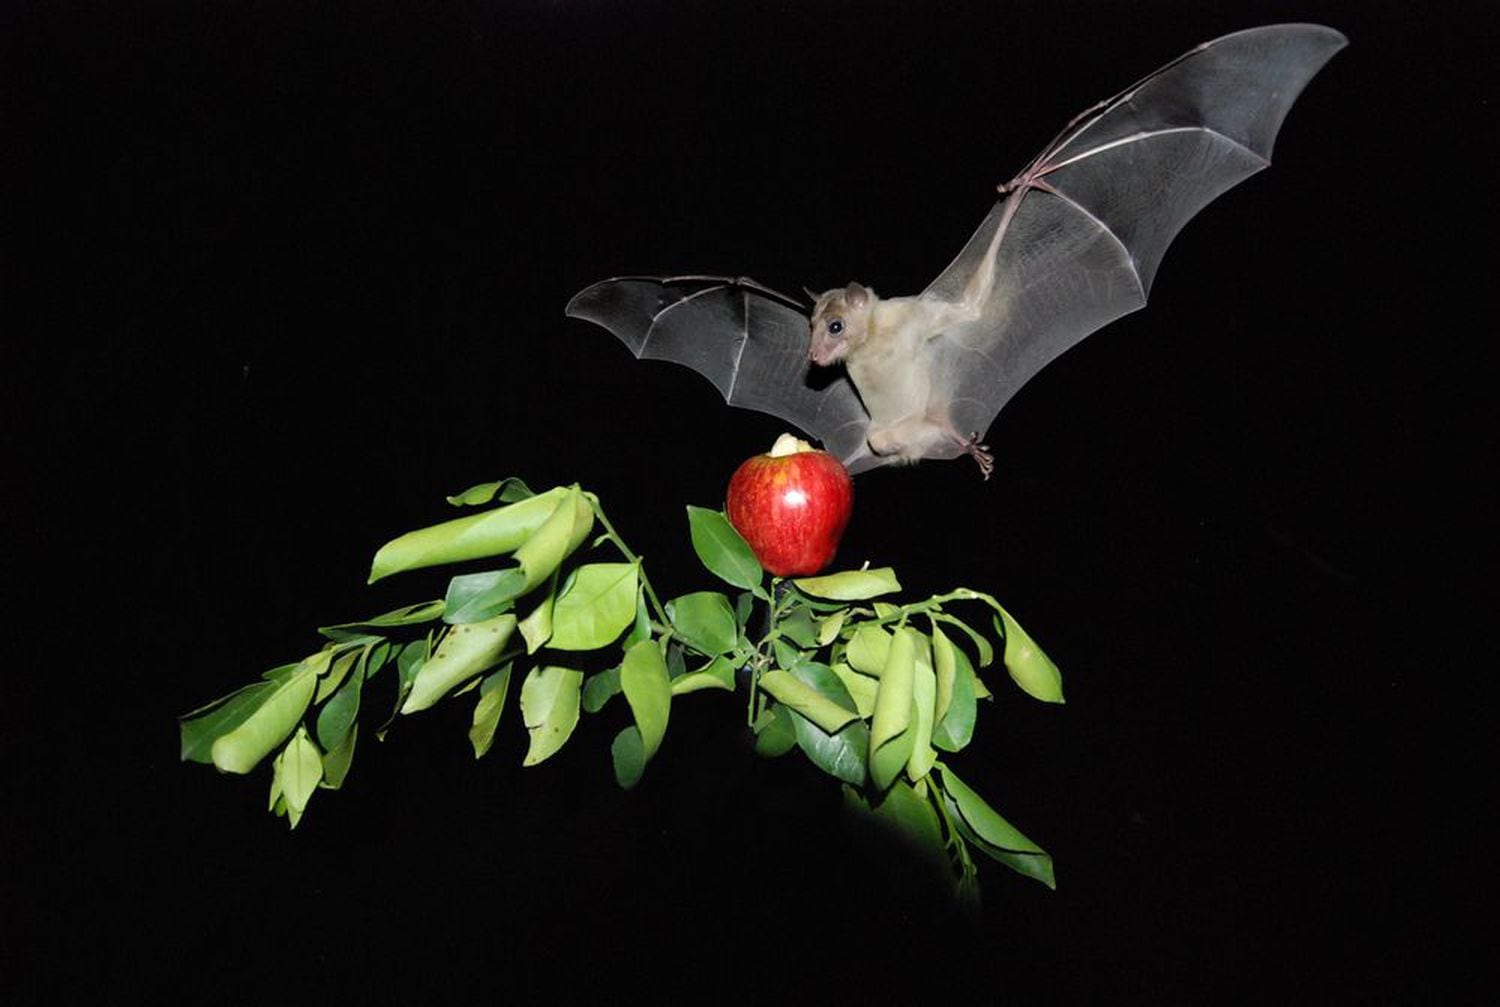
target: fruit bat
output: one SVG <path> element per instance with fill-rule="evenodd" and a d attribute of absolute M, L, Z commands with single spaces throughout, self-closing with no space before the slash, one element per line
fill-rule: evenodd
<path fill-rule="evenodd" d="M 777 415 L 818 439 L 854 473 L 887 463 L 972 456 L 987 479 L 994 461 L 981 438 L 1001 408 L 1046 364 L 1106 323 L 1144 306 L 1162 255 L 1184 224 L 1222 192 L 1268 165 L 1274 139 L 1292 104 L 1313 75 L 1347 42 L 1339 32 L 1314 24 L 1254 27 L 1202 44 L 1076 117 L 1014 179 L 997 187 L 1001 196 L 951 264 L 918 296 L 882 298 L 858 282 L 817 295 L 809 317 L 798 301 L 744 277 L 621 277 L 598 282 L 573 296 L 566 313 L 608 328 L 640 358 L 672 360 L 693 368 L 713 382 L 729 404 Z M 844 371 L 832 380 L 816 380 L 809 368 L 843 363 Z"/>

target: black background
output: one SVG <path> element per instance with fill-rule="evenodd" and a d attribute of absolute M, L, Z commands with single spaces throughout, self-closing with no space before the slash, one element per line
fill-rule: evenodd
<path fill-rule="evenodd" d="M 987 4 L 282 4 L 23 6 L 4 15 L 6 317 L 3 415 L 12 656 L 0 684 L 7 755 L 3 979 L 9 1000 L 43 1000 L 60 985 L 170 984 L 184 996 L 249 1000 L 255 990 L 563 996 L 603 990 L 720 995 L 903 995 L 926 982 L 975 997 L 1232 999 L 1258 987 L 1397 998 L 1448 950 L 1451 934 L 1430 893 L 1474 841 L 1426 816 L 1426 728 L 1455 740 L 1442 780 L 1461 772 L 1474 711 L 1433 711 L 1475 668 L 1438 653 L 1464 626 L 1416 614 L 1451 582 L 1447 501 L 1472 495 L 1486 458 L 1454 430 L 1490 430 L 1463 389 L 1489 339 L 1468 317 L 1469 237 L 1485 227 L 1491 106 L 1481 83 L 1494 57 L 1478 6 L 1418 17 L 1408 3 L 1006 3 Z M 781 432 L 776 420 L 727 409 L 706 382 L 667 364 L 636 363 L 608 334 L 561 316 L 567 297 L 594 279 L 631 272 L 748 274 L 782 290 L 862 280 L 885 294 L 916 292 L 952 257 L 1006 180 L 1072 115 L 1204 38 L 1273 20 L 1325 21 L 1352 41 L 1312 83 L 1282 129 L 1275 165 L 1207 208 L 1168 253 L 1148 308 L 1095 335 L 1032 382 L 990 429 L 998 477 L 982 484 L 968 462 L 862 475 L 840 562 L 892 564 L 914 595 L 965 584 L 996 593 L 1064 669 L 1068 705 L 1044 708 L 993 677 L 999 697 L 955 767 L 1058 861 L 1056 893 L 986 864 L 984 919 L 969 926 L 923 897 L 900 853 L 861 844 L 839 815 L 837 787 L 796 757 L 759 763 L 744 750 L 740 701 L 702 693 L 677 705 L 666 745 L 635 793 L 615 790 L 606 750 L 623 710 L 586 718 L 559 757 L 523 771 L 524 736 L 511 707 L 492 755 L 473 762 L 463 702 L 399 724 L 385 744 L 364 743 L 344 791 L 318 793 L 296 833 L 263 812 L 266 772 L 241 781 L 177 761 L 174 716 L 316 646 L 314 627 L 436 594 L 440 580 L 362 586 L 372 548 L 397 532 L 450 516 L 441 496 L 503 474 L 594 489 L 667 595 L 712 586 L 688 551 L 683 504 L 718 505 L 732 468 Z"/>

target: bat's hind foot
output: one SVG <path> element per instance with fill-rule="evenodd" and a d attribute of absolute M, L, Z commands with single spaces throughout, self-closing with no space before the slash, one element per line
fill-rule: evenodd
<path fill-rule="evenodd" d="M 989 480 L 994 468 L 994 461 L 988 445 L 979 443 L 979 433 L 976 431 L 971 433 L 964 443 L 966 452 L 974 459 L 978 466 L 984 480 Z"/>

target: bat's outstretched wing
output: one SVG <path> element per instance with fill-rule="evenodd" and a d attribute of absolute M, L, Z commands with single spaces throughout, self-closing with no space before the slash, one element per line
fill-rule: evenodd
<path fill-rule="evenodd" d="M 880 463 L 864 442 L 869 418 L 848 378 L 842 375 L 808 384 L 809 321 L 792 300 L 747 278 L 695 277 L 625 277 L 601 281 L 576 294 L 567 306 L 566 315 L 591 321 L 613 332 L 638 358 L 670 360 L 688 366 L 710 379 L 729 404 L 778 416 L 815 438 L 854 473 Z"/>
<path fill-rule="evenodd" d="M 932 340 L 934 387 L 948 389 L 951 422 L 957 431 L 985 431 L 1001 408 L 1043 366 L 1101 326 L 1143 306 L 1164 251 L 1185 223 L 1217 196 L 1268 164 L 1275 136 L 1291 105 L 1309 80 L 1347 41 L 1340 33 L 1323 26 L 1291 24 L 1248 29 L 1200 45 L 1074 121 L 1010 185 L 956 259 L 921 296 L 961 301 L 978 271 L 992 260 L 995 280 L 984 298 L 979 319 L 952 327 Z"/>

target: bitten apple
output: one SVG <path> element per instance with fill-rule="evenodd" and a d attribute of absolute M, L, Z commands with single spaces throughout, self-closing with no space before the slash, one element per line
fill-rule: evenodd
<path fill-rule="evenodd" d="M 832 561 L 852 510 L 852 482 L 846 469 L 836 458 L 788 434 L 782 434 L 769 453 L 748 458 L 731 477 L 726 502 L 727 518 L 749 545 L 766 571 L 778 576 L 803 576 L 817 573 Z"/>

